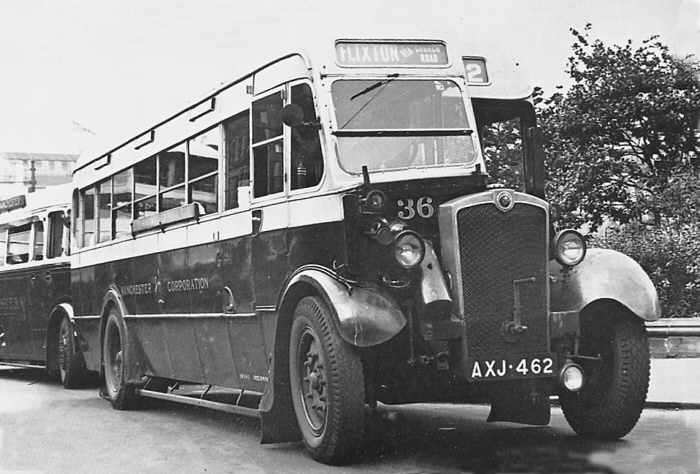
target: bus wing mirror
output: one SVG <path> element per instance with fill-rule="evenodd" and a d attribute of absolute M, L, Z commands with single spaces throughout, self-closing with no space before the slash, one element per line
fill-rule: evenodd
<path fill-rule="evenodd" d="M 544 161 L 543 135 L 540 127 L 529 127 L 527 130 L 527 136 L 529 144 L 525 158 L 525 167 L 524 171 L 525 177 L 525 192 L 544 199 L 545 178 Z"/>
<path fill-rule="evenodd" d="M 304 114 L 303 110 L 300 105 L 294 104 L 289 104 L 284 106 L 281 112 L 281 119 L 284 124 L 290 127 L 294 128 L 303 125 L 304 121 Z"/>

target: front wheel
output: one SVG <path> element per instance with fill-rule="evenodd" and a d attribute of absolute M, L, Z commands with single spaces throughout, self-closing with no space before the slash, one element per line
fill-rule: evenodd
<path fill-rule="evenodd" d="M 64 315 L 59 325 L 57 347 L 57 360 L 58 372 L 60 381 L 65 388 L 75 388 L 81 386 L 85 381 L 87 377 L 87 373 L 85 363 L 82 355 L 76 346 L 75 333 L 73 324 L 68 317 Z"/>
<path fill-rule="evenodd" d="M 589 318 L 583 328 L 581 346 L 581 353 L 598 357 L 600 361 L 590 363 L 590 370 L 586 371 L 586 382 L 579 393 L 566 392 L 560 395 L 560 401 L 565 416 L 571 427 L 580 435 L 604 439 L 618 439 L 629 433 L 638 420 L 644 407 L 649 381 L 650 362 L 648 341 L 643 321 L 630 314 L 619 312 L 615 314 L 607 314 L 600 318 Z"/>
<path fill-rule="evenodd" d="M 323 302 L 317 297 L 304 297 L 295 308 L 290 340 L 290 382 L 293 405 L 305 446 L 315 460 L 330 464 L 337 464 L 349 461 L 361 442 L 364 430 L 364 381 L 361 361 L 358 352 L 340 337 L 333 324 L 331 313 Z"/>
<path fill-rule="evenodd" d="M 134 408 L 137 401 L 135 386 L 126 382 L 126 332 L 123 321 L 116 310 L 112 307 L 107 317 L 104 331 L 102 353 L 104 380 L 103 393 L 115 409 L 122 410 Z"/>

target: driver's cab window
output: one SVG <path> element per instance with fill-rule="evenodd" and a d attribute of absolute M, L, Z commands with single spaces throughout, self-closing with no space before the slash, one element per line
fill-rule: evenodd
<path fill-rule="evenodd" d="M 524 190 L 525 184 L 523 169 L 525 147 L 523 138 L 526 126 L 520 113 L 520 108 L 510 108 L 503 104 L 493 104 L 486 100 L 474 100 L 474 108 L 477 122 L 477 126 L 490 184 L 497 184 L 516 190 Z"/>
<path fill-rule="evenodd" d="M 291 86 L 291 103 L 300 106 L 303 113 L 303 124 L 291 128 L 291 190 L 316 186 L 320 181 L 323 174 L 323 160 L 321 148 L 318 121 L 315 110 L 312 91 L 308 84 L 304 83 Z"/>
<path fill-rule="evenodd" d="M 253 102 L 252 108 L 252 138 L 253 160 L 253 177 L 254 181 L 253 192 L 254 198 L 284 192 L 283 135 L 283 128 L 281 118 L 281 112 L 283 105 L 282 90 Z"/>

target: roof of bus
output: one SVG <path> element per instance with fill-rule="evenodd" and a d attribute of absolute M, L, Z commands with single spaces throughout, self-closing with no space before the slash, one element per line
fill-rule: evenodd
<path fill-rule="evenodd" d="M 289 53 L 276 56 L 265 62 L 258 61 L 247 68 L 242 65 L 239 70 L 246 72 L 227 83 L 222 83 L 196 100 L 189 100 L 174 113 L 134 134 L 133 130 L 127 135 L 122 135 L 116 139 L 102 136 L 80 155 L 74 168 L 74 173 L 86 165 L 116 150 L 175 118 L 188 110 L 282 59 L 299 53 L 308 61 L 307 66 L 321 69 L 327 74 L 339 73 L 362 70 L 371 73 L 386 73 L 388 68 L 345 68 L 338 65 L 335 60 L 335 42 L 342 39 L 398 41 L 438 41 L 446 43 L 450 65 L 442 71 L 464 76 L 462 57 L 485 57 L 490 80 L 488 84 L 469 86 L 471 97 L 480 98 L 507 99 L 523 99 L 529 97 L 532 89 L 525 77 L 519 64 L 508 56 L 496 42 L 489 43 L 481 40 L 476 40 L 465 35 L 448 37 L 431 32 L 421 35 L 405 36 L 400 34 L 392 34 L 384 28 L 380 34 L 336 34 L 332 37 L 299 39 L 286 42 Z M 409 68 L 401 68 L 405 72 L 416 71 Z"/>
<path fill-rule="evenodd" d="M 71 183 L 64 184 L 53 186 L 30 193 L 24 194 L 26 205 L 20 208 L 0 213 L 0 225 L 22 221 L 32 216 L 53 208 L 57 209 L 69 207 L 71 199 Z"/>

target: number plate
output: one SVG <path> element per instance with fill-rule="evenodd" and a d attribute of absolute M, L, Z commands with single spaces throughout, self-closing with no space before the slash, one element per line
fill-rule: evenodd
<path fill-rule="evenodd" d="M 482 360 L 468 359 L 468 379 L 473 381 L 484 380 L 494 380 L 515 378 L 549 377 L 555 375 L 555 363 L 553 358 L 549 355 L 531 356 L 508 359 L 500 359 Z"/>

